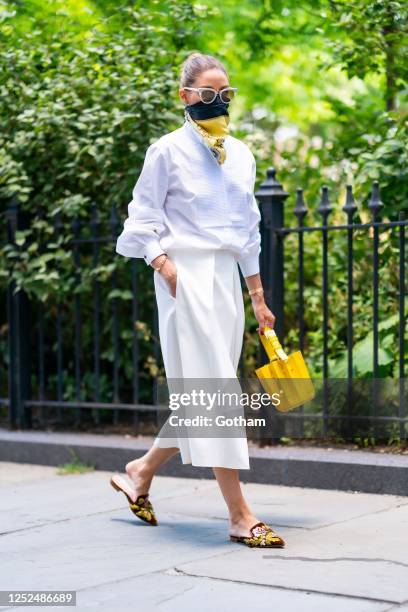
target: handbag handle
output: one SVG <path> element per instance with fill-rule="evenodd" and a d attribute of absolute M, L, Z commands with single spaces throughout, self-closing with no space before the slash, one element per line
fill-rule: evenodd
<path fill-rule="evenodd" d="M 279 360 L 288 361 L 288 356 L 283 349 L 281 345 L 274 329 L 267 326 L 265 326 L 263 335 L 267 342 L 263 342 L 264 346 L 269 358 L 272 359 L 276 355 Z M 270 350 L 272 347 L 272 351 Z"/>

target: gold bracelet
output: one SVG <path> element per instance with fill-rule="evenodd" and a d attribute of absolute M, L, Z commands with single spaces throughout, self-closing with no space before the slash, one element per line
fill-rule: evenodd
<path fill-rule="evenodd" d="M 151 266 L 153 267 L 155 271 L 159 272 L 161 268 L 164 264 L 169 255 L 165 254 L 164 253 L 164 257 L 161 261 L 159 265 L 160 266 L 154 267 L 156 266 Z"/>
<path fill-rule="evenodd" d="M 263 294 L 264 292 L 263 288 L 261 286 L 260 288 L 256 288 L 256 289 L 249 290 L 249 295 L 252 295 L 256 293 Z"/>

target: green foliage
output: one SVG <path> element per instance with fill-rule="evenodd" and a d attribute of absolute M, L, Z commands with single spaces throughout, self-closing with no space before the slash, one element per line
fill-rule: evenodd
<path fill-rule="evenodd" d="M 405 87 L 408 75 L 407 63 L 408 5 L 404 2 L 398 2 L 394 0 L 372 0 L 356 2 L 350 2 L 346 0 L 338 0 L 328 2 L 328 8 L 332 29 L 336 32 L 342 31 L 348 37 L 330 41 L 333 52 L 333 64 L 338 64 L 346 70 L 349 78 L 356 76 L 363 80 L 369 73 L 376 73 L 384 76 L 384 93 L 387 109 L 392 110 L 396 108 L 396 93 Z"/>
<path fill-rule="evenodd" d="M 380 376 L 384 377 L 399 378 L 398 362 L 399 315 L 396 314 L 380 322 L 378 326 L 378 337 L 379 349 L 378 354 L 379 372 Z M 373 371 L 373 332 L 369 331 L 366 336 L 353 345 L 353 377 L 360 378 L 371 376 Z M 333 364 L 330 370 L 332 376 L 336 378 L 347 378 L 347 356 L 344 352 Z M 404 362 L 408 363 L 408 341 L 405 341 L 405 349 L 403 357 Z M 408 306 L 404 315 L 408 316 Z"/>
<path fill-rule="evenodd" d="M 108 5 L 100 2 L 98 10 L 81 10 L 78 3 L 55 1 L 51 6 L 36 2 L 2 4 L 0 15 L 0 193 L 2 221 L 11 197 L 16 197 L 28 221 L 17 233 L 15 245 L 7 244 L 5 222 L 1 224 L 0 283 L 4 290 L 8 281 L 13 280 L 17 291 L 23 288 L 29 294 L 34 309 L 44 303 L 44 329 L 54 330 L 57 312 L 61 317 L 64 400 L 90 398 L 94 392 L 94 290 L 99 289 L 101 330 L 99 338 L 101 351 L 99 388 L 101 401 L 113 401 L 112 371 L 117 365 L 126 380 L 120 385 L 124 398 L 132 400 L 132 386 L 135 373 L 133 355 L 134 329 L 139 343 L 140 402 L 151 401 L 151 376 L 158 373 L 157 360 L 150 354 L 158 340 L 151 333 L 151 303 L 154 298 L 149 269 L 139 260 L 136 275 L 140 305 L 137 319 L 132 322 L 130 261 L 114 255 L 113 246 L 144 159 L 146 148 L 163 133 L 179 124 L 182 117 L 177 101 L 178 67 L 191 45 L 198 23 L 189 3 L 168 0 L 164 2 L 137 2 Z M 83 323 L 80 331 L 81 375 L 80 398 L 77 394 L 73 348 L 74 304 L 79 306 Z M 116 310 L 119 319 L 118 340 L 120 352 L 117 358 L 112 347 L 112 314 Z M 51 373 L 47 378 L 47 398 L 55 397 L 58 381 Z M 45 345 L 46 361 L 54 369 L 56 346 Z M 96 260 L 91 240 L 95 230 L 101 236 Z M 2 327 L 0 340 L 2 348 L 6 346 L 7 326 Z M 32 346 L 38 346 L 37 330 L 32 328 Z M 34 380 L 33 393 L 38 393 L 38 381 Z M 73 238 L 82 241 L 73 246 Z M 1 351 L 6 361 L 8 352 Z"/>
<path fill-rule="evenodd" d="M 164 11 L 137 3 L 131 8 L 124 5 L 117 8 L 118 29 L 90 29 L 82 39 L 74 29 L 45 29 L 33 19 L 34 28 L 23 32 L 17 41 L 12 27 L 14 15 L 3 15 L 0 31 L 0 167 L 0 195 L 5 201 L 15 195 L 30 215 L 29 228 L 19 233 L 17 248 L 4 247 L 1 261 L 6 263 L 17 284 L 44 301 L 52 294 L 65 298 L 75 292 L 81 292 L 96 278 L 104 282 L 113 272 L 116 262 L 90 271 L 86 265 L 75 271 L 66 246 L 74 235 L 72 220 L 77 217 L 83 222 L 85 235 L 89 234 L 90 205 L 94 202 L 101 222 L 108 222 L 113 205 L 123 210 L 142 164 L 146 147 L 174 123 L 180 122 L 174 95 L 178 77 L 176 73 L 181 43 L 188 44 L 194 30 L 188 9 L 182 15 L 182 5 L 169 0 Z M 61 230 L 57 236 L 55 230 L 57 215 Z M 6 276 L 4 267 L 0 273 L 4 280 Z"/>
<path fill-rule="evenodd" d="M 0 281 L 3 290 L 11 278 L 38 303 L 46 304 L 50 325 L 59 307 L 64 317 L 63 344 L 72 354 L 72 300 L 80 299 L 84 322 L 81 342 L 84 354 L 91 354 L 94 287 L 99 286 L 104 322 L 116 308 L 120 322 L 120 368 L 128 384 L 128 396 L 133 378 L 131 309 L 132 285 L 129 261 L 112 255 L 112 245 L 149 143 L 182 123 L 182 112 L 178 94 L 178 73 L 181 60 L 193 50 L 211 53 L 223 60 L 239 93 L 230 109 L 232 134 L 246 141 L 257 157 L 257 189 L 265 176 L 266 168 L 273 164 L 289 197 L 285 204 L 285 224 L 297 224 L 293 213 L 296 188 L 303 188 L 310 225 L 321 221 L 316 212 L 323 184 L 328 186 L 333 209 L 329 223 L 344 223 L 345 184 L 352 184 L 358 210 L 354 220 L 364 222 L 370 219 L 368 204 L 373 179 L 380 181 L 383 218 L 394 220 L 407 208 L 407 163 L 406 4 L 389 0 L 313 0 L 305 4 L 290 0 L 254 0 L 196 3 L 174 0 L 154 0 L 117 3 L 112 0 L 52 2 L 33 0 L 24 3 L 0 2 L 0 193 L 3 221 L 6 201 L 17 196 L 29 220 L 27 226 L 19 229 L 15 246 L 7 245 L 5 222 L 1 228 Z M 369 376 L 372 345 L 372 267 L 370 238 L 364 230 L 354 235 L 354 363 L 356 375 Z M 396 230 L 380 241 L 380 360 L 382 375 L 397 376 L 398 238 Z M 344 233 L 331 232 L 329 259 L 329 361 L 331 374 L 344 372 L 347 346 L 347 318 L 346 245 Z M 321 235 L 316 231 L 305 236 L 305 296 L 306 354 L 316 377 L 322 372 Z M 152 375 L 162 375 L 151 347 L 158 342 L 151 330 L 151 303 L 154 297 L 149 270 L 139 263 L 136 278 L 141 307 L 134 324 L 141 350 L 140 379 L 147 383 Z M 298 333 L 297 241 L 293 234 L 285 239 L 285 324 L 288 348 L 297 348 Z M 105 369 L 101 377 L 101 400 L 114 400 L 109 383 L 115 359 L 110 322 L 100 330 Z M 257 324 L 247 300 L 246 365 L 248 374 L 257 366 Z M 99 219 L 98 233 L 104 237 L 97 262 L 88 239 L 92 237 L 90 218 L 96 212 Z M 77 396 L 71 353 L 64 374 L 64 400 Z M 82 378 L 81 398 L 88 398 L 95 382 L 90 367 Z M 71 245 L 77 231 L 82 238 L 79 266 Z M 54 394 L 57 381 L 50 376 L 48 393 Z M 6 325 L 0 336 L 0 349 L 5 347 Z M 148 395 L 147 386 L 141 390 L 143 400 Z"/>
<path fill-rule="evenodd" d="M 90 472 L 95 470 L 95 465 L 87 463 L 82 461 L 75 452 L 72 448 L 68 447 L 68 451 L 69 451 L 72 457 L 71 462 L 59 465 L 57 469 L 57 474 L 59 475 L 78 474 Z"/>
<path fill-rule="evenodd" d="M 347 218 L 340 208 L 345 204 L 346 184 L 352 184 L 357 210 L 354 221 L 363 223 L 372 219 L 368 207 L 373 180 L 379 180 L 383 205 L 381 219 L 398 220 L 400 212 L 408 209 L 406 79 L 406 4 L 391 2 L 328 2 L 299 3 L 288 1 L 251 3 L 253 18 L 231 45 L 250 48 L 249 54 L 242 51 L 234 56 L 234 77 L 246 100 L 244 111 L 239 108 L 241 133 L 256 155 L 258 163 L 258 188 L 269 165 L 277 167 L 278 176 L 289 196 L 285 204 L 285 225 L 298 225 L 294 212 L 296 188 L 303 188 L 308 214 L 305 219 L 308 225 L 320 224 L 321 218 L 316 212 L 321 196 L 321 187 L 327 184 L 333 211 L 329 219 L 330 224 L 343 224 Z M 380 375 L 398 377 L 398 306 L 398 277 L 399 229 L 382 233 L 380 250 L 379 343 Z M 371 241 L 365 230 L 354 234 L 353 359 L 355 376 L 370 376 L 373 368 L 372 307 L 372 272 Z M 328 351 L 330 376 L 344 375 L 347 361 L 347 286 L 346 282 L 347 248 L 344 232 L 331 232 L 329 251 L 329 310 Z M 314 377 L 321 376 L 323 359 L 321 235 L 317 232 L 305 234 L 305 352 Z M 285 238 L 285 326 L 287 347 L 296 351 L 299 342 L 297 237 L 293 235 Z M 256 359 L 255 341 L 250 358 Z M 404 365 L 408 362 L 406 347 L 403 356 Z"/>

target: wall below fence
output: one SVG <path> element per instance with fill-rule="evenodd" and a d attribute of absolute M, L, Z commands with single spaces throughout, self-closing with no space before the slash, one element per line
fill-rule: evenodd
<path fill-rule="evenodd" d="M 406 456 L 398 456 L 367 451 L 339 450 L 315 448 L 279 447 L 264 449 L 250 447 L 250 470 L 240 470 L 240 481 L 290 486 L 408 496 L 408 462 Z M 93 465 L 94 469 L 123 472 L 125 463 L 144 454 L 151 444 L 151 438 L 142 439 L 84 434 L 0 430 L 0 461 L 7 461 L 56 466 L 76 460 Z M 164 476 L 214 479 L 211 469 L 182 464 L 178 455 L 161 467 L 158 474 Z"/>

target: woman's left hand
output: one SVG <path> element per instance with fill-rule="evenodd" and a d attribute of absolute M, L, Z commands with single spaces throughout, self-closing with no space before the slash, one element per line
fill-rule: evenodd
<path fill-rule="evenodd" d="M 263 296 L 259 297 L 254 295 L 252 298 L 252 304 L 255 316 L 260 326 L 257 329 L 258 332 L 263 333 L 263 328 L 266 326 L 273 328 L 275 323 L 276 318 L 266 304 Z"/>

